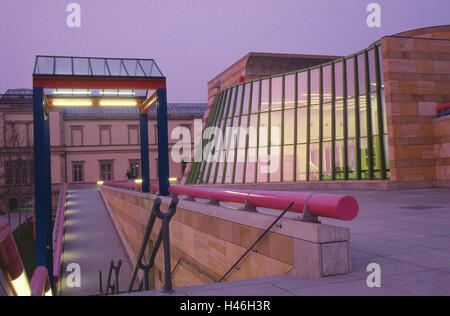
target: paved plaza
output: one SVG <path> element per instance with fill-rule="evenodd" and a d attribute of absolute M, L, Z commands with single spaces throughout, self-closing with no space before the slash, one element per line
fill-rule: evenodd
<path fill-rule="evenodd" d="M 179 288 L 171 295 L 190 296 L 283 296 L 328 295 L 450 295 L 450 189 L 416 189 L 414 190 L 388 191 L 352 191 L 344 190 L 328 192 L 335 194 L 348 194 L 354 196 L 359 202 L 360 212 L 357 218 L 351 222 L 346 222 L 328 219 L 321 219 L 327 224 L 349 227 L 351 231 L 351 249 L 353 270 L 352 274 L 324 278 L 317 280 L 302 280 L 286 275 L 257 279 L 227 282 L 198 286 Z M 381 288 L 368 288 L 366 280 L 370 273 L 365 271 L 370 263 L 378 263 L 381 268 Z M 168 295 L 157 291 L 133 294 L 136 295 Z M 275 211 L 261 210 L 270 213 Z"/>

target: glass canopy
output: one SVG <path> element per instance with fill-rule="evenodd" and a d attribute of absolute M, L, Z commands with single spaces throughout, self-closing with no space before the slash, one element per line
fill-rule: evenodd
<path fill-rule="evenodd" d="M 154 60 L 152 59 L 136 59 L 114 58 L 75 57 L 38 56 L 37 55 L 35 63 L 34 75 L 70 76 L 80 76 L 84 77 L 88 76 L 97 77 L 121 77 L 128 78 L 132 77 L 145 78 L 164 78 L 164 76 Z"/>

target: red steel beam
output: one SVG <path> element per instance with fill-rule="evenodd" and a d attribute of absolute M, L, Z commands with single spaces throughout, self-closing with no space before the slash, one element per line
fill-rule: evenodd
<path fill-rule="evenodd" d="M 33 78 L 33 87 L 54 88 L 81 89 L 124 89 L 147 90 L 154 90 L 162 88 L 166 88 L 166 78 L 124 78 L 110 77 L 106 78 L 98 77 L 88 77 L 79 76 L 75 77 L 71 76 L 43 76 L 35 75 Z"/>

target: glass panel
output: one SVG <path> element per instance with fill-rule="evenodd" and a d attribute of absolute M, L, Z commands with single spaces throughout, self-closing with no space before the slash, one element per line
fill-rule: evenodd
<path fill-rule="evenodd" d="M 255 167 L 257 156 L 256 158 L 257 149 L 255 148 L 248 148 L 247 155 L 247 162 L 245 179 L 245 183 L 254 183 L 255 181 Z"/>
<path fill-rule="evenodd" d="M 312 181 L 319 180 L 319 144 L 317 143 L 315 144 L 311 144 L 310 147 L 310 161 L 309 165 L 310 171 L 310 180 Z"/>
<path fill-rule="evenodd" d="M 345 153 L 344 142 L 342 141 L 336 141 L 335 144 L 335 175 L 337 180 L 343 180 L 345 179 L 344 168 L 344 157 Z"/>
<path fill-rule="evenodd" d="M 297 108 L 297 143 L 305 143 L 308 141 L 307 138 L 307 107 Z"/>
<path fill-rule="evenodd" d="M 268 113 L 261 113 L 260 116 L 260 120 L 259 139 L 259 147 L 263 147 L 268 145 Z"/>
<path fill-rule="evenodd" d="M 332 109 L 331 102 L 327 104 L 323 105 L 323 140 L 331 140 L 332 124 Z M 315 121 L 318 122 L 319 120 Z"/>
<path fill-rule="evenodd" d="M 372 135 L 379 135 L 378 120 L 378 111 L 377 98 L 377 94 L 375 93 L 371 93 L 370 97 L 371 101 L 371 109 L 372 131 Z"/>
<path fill-rule="evenodd" d="M 358 68 L 359 88 L 359 94 L 362 95 L 366 93 L 366 87 L 365 60 L 364 54 L 360 54 L 357 58 L 358 62 Z"/>
<path fill-rule="evenodd" d="M 35 72 L 37 74 L 53 74 L 54 72 L 54 58 L 50 57 L 37 57 L 36 67 Z"/>
<path fill-rule="evenodd" d="M 289 145 L 294 144 L 294 130 L 295 132 L 294 126 L 295 122 L 294 121 L 295 116 L 295 112 L 294 108 L 289 110 L 285 110 L 284 113 L 284 143 L 285 145 Z"/>
<path fill-rule="evenodd" d="M 235 179 L 234 183 L 243 183 L 243 174 L 245 163 L 244 165 L 245 159 L 245 149 L 242 148 L 238 150 L 238 152 L 236 164 Z"/>
<path fill-rule="evenodd" d="M 301 145 L 297 145 L 297 160 L 296 165 L 297 163 L 296 169 L 296 173 L 297 181 L 304 181 L 306 180 L 307 152 L 307 147 L 306 143 Z"/>
<path fill-rule="evenodd" d="M 258 119 L 258 115 L 256 114 L 252 114 L 250 118 L 250 123 L 249 128 L 250 126 L 249 133 L 250 131 L 249 140 L 249 147 L 253 147 L 256 148 L 258 139 L 257 136 L 258 128 L 257 123 Z"/>
<path fill-rule="evenodd" d="M 230 162 L 227 162 L 227 166 L 225 174 L 225 183 L 227 184 L 231 184 L 232 180 L 232 176 L 233 172 L 234 164 L 232 161 L 228 161 Z M 234 160 L 234 156 L 232 159 Z M 232 155 L 234 152 L 233 150 L 233 152 Z"/>
<path fill-rule="evenodd" d="M 260 147 L 259 150 L 258 164 L 257 177 L 257 182 L 260 183 L 266 183 L 268 178 L 269 165 L 268 164 L 268 148 L 266 147 Z"/>
<path fill-rule="evenodd" d="M 357 157 L 356 140 L 354 139 L 350 139 L 352 140 L 348 140 L 347 144 L 348 160 L 348 169 L 349 179 L 357 179 Z"/>
<path fill-rule="evenodd" d="M 235 108 L 233 114 L 233 116 L 238 116 L 241 114 L 242 96 L 243 85 L 239 85 L 236 87 L 237 91 L 237 95 Z"/>
<path fill-rule="evenodd" d="M 368 179 L 369 177 L 368 166 L 369 160 L 368 143 L 367 138 L 361 138 L 360 141 L 360 149 L 361 169 L 361 178 L 364 179 Z"/>
<path fill-rule="evenodd" d="M 72 75 L 72 62 L 71 58 L 55 58 L 55 65 L 56 69 L 55 70 L 55 74 L 60 75 Z"/>
<path fill-rule="evenodd" d="M 128 75 L 125 69 L 125 68 L 120 60 L 110 59 L 112 60 L 108 60 L 108 65 L 112 76 L 126 76 Z"/>
<path fill-rule="evenodd" d="M 307 90 L 307 72 L 301 72 L 303 73 L 298 73 L 298 107 L 308 106 L 307 105 L 307 95 L 308 97 Z"/>
<path fill-rule="evenodd" d="M 320 123 L 319 117 L 320 109 L 318 105 L 311 107 L 310 114 L 310 140 L 311 142 L 315 142 L 319 141 L 319 132 L 320 128 L 319 121 Z"/>
<path fill-rule="evenodd" d="M 384 134 L 386 134 L 388 133 L 387 124 L 386 107 L 385 98 L 385 92 L 383 88 L 381 91 L 381 106 L 382 110 L 383 124 Z"/>
<path fill-rule="evenodd" d="M 347 105 L 347 113 L 348 133 L 348 138 L 352 138 L 356 137 L 356 122 L 355 103 L 355 99 L 349 99 Z"/>
<path fill-rule="evenodd" d="M 153 60 L 139 60 L 140 63 L 144 71 L 146 76 L 153 77 L 159 77 L 163 76 Z"/>
<path fill-rule="evenodd" d="M 351 58 L 346 60 L 346 67 L 347 87 L 347 93 L 348 97 L 352 97 L 355 96 L 354 71 L 354 58 Z"/>
<path fill-rule="evenodd" d="M 332 97 L 331 92 L 332 81 L 331 74 L 331 65 L 330 65 L 323 67 L 323 103 L 326 103 L 331 102 Z"/>
<path fill-rule="evenodd" d="M 90 59 L 91 66 L 93 75 L 96 76 L 110 76 L 110 74 L 107 67 L 106 62 L 104 59 Z"/>
<path fill-rule="evenodd" d="M 262 81 L 261 88 L 261 112 L 263 112 L 268 111 L 269 103 L 269 79 L 266 79 Z"/>
<path fill-rule="evenodd" d="M 290 109 L 295 107 L 295 75 L 289 75 L 285 77 L 285 109 Z"/>
<path fill-rule="evenodd" d="M 367 135 L 367 112 L 366 114 L 367 109 L 366 96 L 361 96 L 360 99 L 359 119 L 360 127 L 360 136 L 362 137 L 366 137 Z"/>
<path fill-rule="evenodd" d="M 239 87 L 237 86 L 238 87 L 233 87 L 231 91 L 229 101 L 230 101 L 227 109 L 226 110 L 228 111 L 226 117 L 229 118 L 233 116 L 234 115 L 235 105 L 235 98 L 236 92 Z"/>
<path fill-rule="evenodd" d="M 243 105 L 242 114 L 244 115 L 249 113 L 250 97 L 251 83 L 247 83 L 245 86 L 244 94 L 244 98 Z"/>
<path fill-rule="evenodd" d="M 281 154 L 281 146 L 273 146 L 275 147 L 271 147 L 270 154 L 270 182 L 280 182 L 281 180 L 281 158 L 280 160 Z"/>
<path fill-rule="evenodd" d="M 252 102 L 251 109 L 251 113 L 255 113 L 259 112 L 259 96 L 260 82 L 258 81 L 254 82 L 253 83 Z"/>
<path fill-rule="evenodd" d="M 336 104 L 335 115 L 335 119 L 336 135 L 335 133 L 336 139 L 343 139 L 344 137 L 344 130 L 343 105 L 342 101 L 338 101 Z"/>
<path fill-rule="evenodd" d="M 142 69 L 137 60 L 123 60 L 123 62 L 129 75 L 132 76 L 136 76 L 141 77 L 145 76 L 145 74 Z"/>
<path fill-rule="evenodd" d="M 322 166 L 322 179 L 325 180 L 331 180 L 332 172 L 332 146 L 331 142 L 326 142 L 322 144 L 322 161 L 323 159 Z"/>
<path fill-rule="evenodd" d="M 381 155 L 380 138 L 380 136 L 374 136 L 376 137 L 372 137 L 373 147 L 373 157 L 374 175 L 375 179 L 381 179 L 381 171 L 380 173 L 381 165 L 380 159 Z"/>
<path fill-rule="evenodd" d="M 289 146 L 285 146 L 283 151 L 283 162 L 282 160 L 283 166 L 283 182 L 291 182 L 295 179 L 293 178 L 294 168 L 294 146 L 290 145 Z"/>
<path fill-rule="evenodd" d="M 385 157 L 386 169 L 388 171 L 390 171 L 390 166 L 389 153 L 389 145 L 388 135 L 384 135 L 384 153 Z M 390 172 L 389 173 L 389 178 L 390 176 Z"/>
<path fill-rule="evenodd" d="M 89 67 L 89 62 L 87 58 L 74 58 L 73 60 L 74 70 L 74 74 L 77 75 L 92 75 L 92 74 Z"/>
<path fill-rule="evenodd" d="M 374 49 L 371 49 L 368 53 L 369 65 L 370 85 L 370 90 L 371 92 L 376 91 L 377 86 L 376 83 L 376 75 L 375 58 L 375 54 Z"/>
<path fill-rule="evenodd" d="M 281 116 L 282 112 L 280 111 L 276 111 L 271 113 L 271 126 L 270 130 L 271 138 L 271 146 L 277 145 L 281 145 L 282 128 L 281 123 Z"/>
<path fill-rule="evenodd" d="M 283 78 L 281 77 L 275 77 L 277 78 L 272 78 L 272 96 L 271 94 L 272 99 L 271 103 L 271 107 L 273 110 L 282 108 L 282 82 Z"/>
<path fill-rule="evenodd" d="M 226 152 L 224 149 L 222 152 L 222 156 L 218 159 L 220 159 L 218 164 L 217 171 L 217 175 L 216 182 L 217 184 L 222 183 L 223 174 L 224 166 L 224 159 Z"/>
<path fill-rule="evenodd" d="M 318 105 L 320 100 L 320 83 L 319 85 L 320 78 L 319 74 L 320 69 L 315 69 L 311 71 L 311 104 L 314 105 Z M 317 122 L 319 121 L 317 118 Z"/>

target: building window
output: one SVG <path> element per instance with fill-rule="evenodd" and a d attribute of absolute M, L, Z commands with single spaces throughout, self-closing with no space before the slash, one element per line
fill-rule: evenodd
<path fill-rule="evenodd" d="M 181 162 L 181 176 L 183 177 L 187 166 L 187 162 L 183 160 Z"/>
<path fill-rule="evenodd" d="M 29 171 L 30 161 L 5 161 L 5 181 L 6 185 L 29 185 Z"/>
<path fill-rule="evenodd" d="M 111 161 L 100 161 L 100 180 L 106 181 L 111 180 L 113 180 L 113 162 Z"/>
<path fill-rule="evenodd" d="M 138 160 L 130 160 L 129 163 L 129 170 L 132 178 L 136 178 L 135 179 L 140 177 L 140 161 Z"/>
<path fill-rule="evenodd" d="M 71 126 L 71 142 L 72 146 L 83 146 L 83 127 L 81 126 Z"/>
<path fill-rule="evenodd" d="M 76 182 L 80 182 L 84 181 L 84 166 L 83 162 L 73 162 L 73 166 L 72 164 L 73 170 L 73 181 Z"/>
<path fill-rule="evenodd" d="M 100 145 L 110 145 L 112 144 L 111 133 L 111 127 L 110 125 L 106 126 L 105 125 L 101 125 L 99 128 L 99 131 Z"/>
<path fill-rule="evenodd" d="M 133 145 L 138 145 L 140 141 L 139 138 L 139 126 L 137 125 L 128 125 L 128 144 Z"/>

